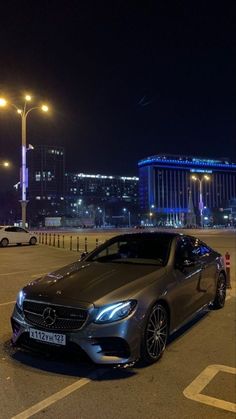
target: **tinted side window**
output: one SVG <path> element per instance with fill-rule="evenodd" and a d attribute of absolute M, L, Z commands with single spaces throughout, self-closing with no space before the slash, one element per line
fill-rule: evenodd
<path fill-rule="evenodd" d="M 177 243 L 176 251 L 175 256 L 175 262 L 178 264 L 184 261 L 185 260 L 189 260 L 193 249 L 190 243 L 187 239 L 181 238 Z"/>
<path fill-rule="evenodd" d="M 16 232 L 16 227 L 9 227 L 5 228 L 5 231 L 8 232 Z"/>
<path fill-rule="evenodd" d="M 26 233 L 26 230 L 22 229 L 24 228 L 16 227 L 16 232 L 21 233 Z"/>
<path fill-rule="evenodd" d="M 199 246 L 193 243 L 189 238 L 185 237 L 180 239 L 179 240 L 177 244 L 175 258 L 175 262 L 176 264 L 180 264 L 185 260 L 193 261 L 197 261 L 201 255 L 201 251 Z"/>
<path fill-rule="evenodd" d="M 212 249 L 205 244 L 206 243 L 201 242 L 201 255 L 204 256 L 208 255 L 212 253 Z"/>

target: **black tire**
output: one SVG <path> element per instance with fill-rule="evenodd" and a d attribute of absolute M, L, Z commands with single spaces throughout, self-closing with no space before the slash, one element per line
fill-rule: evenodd
<path fill-rule="evenodd" d="M 165 349 L 168 337 L 169 327 L 169 322 L 168 313 L 165 307 L 161 304 L 157 303 L 151 309 L 147 319 L 141 343 L 141 362 L 147 365 L 151 364 L 159 360 L 163 353 Z"/>
<path fill-rule="evenodd" d="M 3 238 L 0 243 L 1 247 L 7 247 L 9 243 L 9 240 L 7 238 Z"/>
<path fill-rule="evenodd" d="M 213 308 L 215 309 L 219 309 L 223 308 L 225 304 L 226 292 L 226 279 L 224 274 L 222 273 L 220 273 L 217 281 L 217 285 L 215 298 L 213 302 Z"/>
<path fill-rule="evenodd" d="M 36 245 L 37 241 L 37 238 L 35 237 L 31 237 L 30 241 L 29 242 L 30 245 Z"/>

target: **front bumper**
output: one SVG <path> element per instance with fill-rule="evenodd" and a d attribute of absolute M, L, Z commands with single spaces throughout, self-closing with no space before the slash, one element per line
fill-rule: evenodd
<path fill-rule="evenodd" d="M 123 364 L 132 363 L 138 360 L 140 356 L 141 334 L 141 328 L 140 323 L 133 312 L 125 319 L 112 323 L 104 324 L 86 323 L 82 330 L 72 331 L 61 330 L 57 333 L 62 333 L 66 335 L 66 347 L 69 348 L 72 346 L 78 349 L 78 354 L 80 350 L 86 353 L 93 362 L 100 364 Z M 30 328 L 36 328 L 43 331 L 47 331 L 49 329 L 39 328 L 34 325 L 29 323 L 25 318 L 23 312 L 19 312 L 15 305 L 11 320 L 13 333 L 12 342 L 15 346 L 22 346 L 26 340 L 28 346 L 37 344 L 38 341 L 32 340 L 29 336 L 29 332 Z M 45 347 L 45 352 L 52 344 L 39 342 L 41 347 Z M 53 345 L 54 349 L 57 348 L 57 345 Z"/>

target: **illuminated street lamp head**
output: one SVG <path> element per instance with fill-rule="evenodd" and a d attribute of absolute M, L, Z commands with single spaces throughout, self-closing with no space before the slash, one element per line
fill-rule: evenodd
<path fill-rule="evenodd" d="M 0 107 L 2 107 L 6 106 L 7 102 L 4 98 L 0 98 Z"/>
<path fill-rule="evenodd" d="M 206 175 L 204 175 L 204 179 L 208 181 L 210 180 L 210 176 Z"/>
<path fill-rule="evenodd" d="M 26 95 L 25 98 L 26 101 L 31 101 L 32 97 L 30 95 Z"/>
<path fill-rule="evenodd" d="M 17 109 L 17 112 L 18 114 L 22 114 L 22 110 L 21 109 Z"/>
<path fill-rule="evenodd" d="M 43 112 L 48 112 L 49 109 L 47 105 L 42 105 L 41 109 L 42 109 Z"/>
<path fill-rule="evenodd" d="M 196 181 L 197 179 L 197 177 L 193 175 L 191 177 L 192 180 Z"/>
<path fill-rule="evenodd" d="M 11 164 L 7 161 L 4 161 L 3 164 L 4 167 L 9 167 L 10 165 Z"/>

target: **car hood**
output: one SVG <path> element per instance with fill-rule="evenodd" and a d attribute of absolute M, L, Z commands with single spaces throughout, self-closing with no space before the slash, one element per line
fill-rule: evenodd
<path fill-rule="evenodd" d="M 165 268 L 154 265 L 149 265 L 118 263 L 78 262 L 60 269 L 45 276 L 29 284 L 24 290 L 26 294 L 26 298 L 33 299 L 38 299 L 53 303 L 59 303 L 64 304 L 80 302 L 86 306 L 91 304 L 98 305 L 133 297 L 140 289 L 144 288 L 155 279 L 163 275 Z"/>

